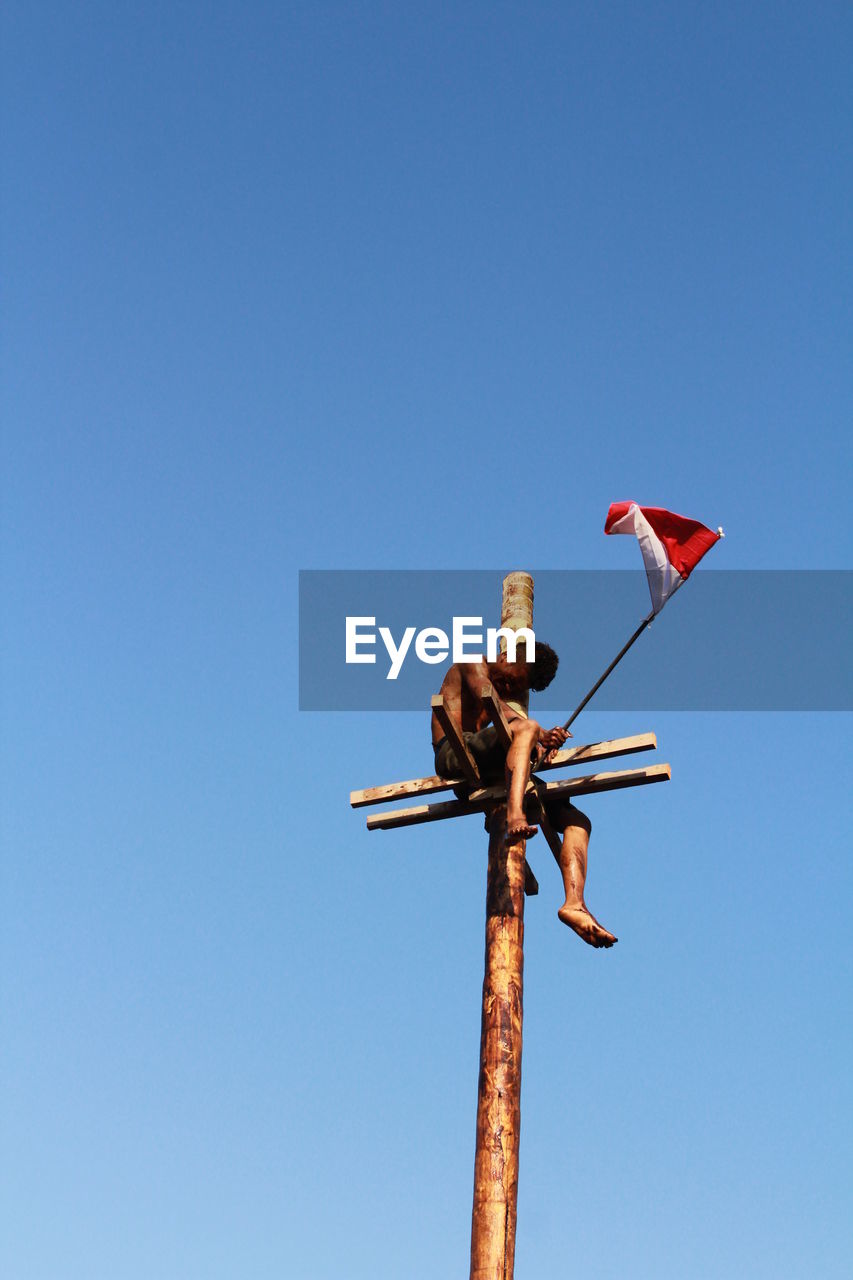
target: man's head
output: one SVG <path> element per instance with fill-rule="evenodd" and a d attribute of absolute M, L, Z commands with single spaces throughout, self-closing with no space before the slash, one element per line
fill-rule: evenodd
<path fill-rule="evenodd" d="M 547 644 L 537 640 L 535 647 L 535 662 L 527 664 L 529 689 L 536 691 L 542 691 L 551 683 L 556 673 L 559 662 L 558 654 Z"/>
<path fill-rule="evenodd" d="M 505 651 L 500 654 L 497 661 L 511 681 L 526 689 L 541 691 L 548 687 L 556 673 L 559 662 L 558 654 L 548 645 L 537 639 L 535 645 L 535 662 L 525 662 L 526 644 L 519 643 L 516 663 L 509 663 Z"/>

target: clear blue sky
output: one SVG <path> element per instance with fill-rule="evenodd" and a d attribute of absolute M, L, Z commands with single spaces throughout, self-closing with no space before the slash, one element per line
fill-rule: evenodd
<path fill-rule="evenodd" d="M 849 568 L 851 15 L 842 3 L 636 4 L 8 3 L 2 20 L 3 491 L 2 1272 L 12 1280 L 425 1280 L 467 1273 L 483 935 L 484 838 L 477 820 L 371 836 L 347 804 L 349 788 L 422 773 L 429 763 L 422 717 L 299 714 L 296 708 L 296 581 L 299 568 L 549 568 L 636 567 L 636 547 L 601 536 L 608 503 L 630 497 L 726 525 L 717 568 Z M 847 1275 L 851 1246 L 849 715 L 590 713 L 577 726 L 581 740 L 654 728 L 675 775 L 668 786 L 594 798 L 589 904 L 621 938 L 613 953 L 591 953 L 557 922 L 558 878 L 546 850 L 530 850 L 543 889 L 527 910 L 524 1089 L 517 1273 L 532 1280 L 587 1274 L 633 1280 L 776 1280 Z M 570 664 L 571 636 L 552 638 Z"/>

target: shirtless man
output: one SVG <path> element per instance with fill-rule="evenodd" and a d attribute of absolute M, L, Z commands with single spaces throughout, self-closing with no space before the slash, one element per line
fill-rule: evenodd
<path fill-rule="evenodd" d="M 505 776 L 507 789 L 507 842 L 533 838 L 539 829 L 527 821 L 523 804 L 531 770 L 552 757 L 571 735 L 559 726 L 547 731 L 524 714 L 521 703 L 528 690 L 541 691 L 552 682 L 559 660 L 552 648 L 537 639 L 535 662 L 508 662 L 504 652 L 491 664 L 484 659 L 451 665 L 441 686 L 445 707 L 461 731 L 484 782 Z M 592 946 L 609 948 L 618 940 L 591 915 L 584 902 L 590 823 L 588 818 L 568 801 L 548 801 L 547 815 L 555 830 L 563 831 L 560 862 L 566 900 L 558 912 L 559 919 Z M 436 773 L 444 777 L 458 777 L 463 771 L 435 715 L 431 718 Z M 491 682 L 512 735 L 511 746 L 505 751 L 491 722 L 491 715 L 479 696 L 481 688 Z"/>

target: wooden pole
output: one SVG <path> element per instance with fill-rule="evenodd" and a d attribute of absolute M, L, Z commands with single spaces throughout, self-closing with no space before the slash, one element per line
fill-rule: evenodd
<path fill-rule="evenodd" d="M 507 846 L 505 835 L 506 809 L 501 806 L 492 813 L 485 923 L 485 973 L 483 979 L 483 1009 L 480 1024 L 480 1070 L 476 1119 L 476 1152 L 474 1158 L 474 1212 L 471 1218 L 471 1280 L 511 1280 L 515 1262 L 516 1207 L 519 1196 L 519 1141 L 521 1126 L 521 1019 L 523 1015 L 524 977 L 524 840 Z"/>
<path fill-rule="evenodd" d="M 470 1275 L 471 1280 L 512 1280 L 514 1270 L 519 1156 L 523 996 L 523 942 L 525 841 L 506 845 L 505 806 L 496 806 L 491 813 L 486 905 L 485 968 L 483 985 Z M 532 627 L 533 581 L 529 574 L 515 573 L 504 578 L 501 626 Z"/>
<path fill-rule="evenodd" d="M 483 986 L 470 1280 L 512 1280 L 514 1268 L 519 1158 L 523 999 L 523 939 L 525 842 L 508 846 L 505 839 L 505 807 L 493 811 L 489 847 L 486 920 L 485 970 Z"/>

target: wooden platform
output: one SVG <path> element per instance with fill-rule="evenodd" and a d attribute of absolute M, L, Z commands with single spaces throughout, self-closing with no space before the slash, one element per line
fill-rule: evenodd
<path fill-rule="evenodd" d="M 548 771 L 567 766 L 583 765 L 597 761 L 656 749 L 657 741 L 654 733 L 645 733 L 638 735 L 571 747 L 558 752 L 550 763 L 539 766 L 537 773 Z M 424 777 L 352 791 L 350 795 L 351 807 L 357 808 L 394 800 L 428 795 L 466 785 L 468 780 L 461 776 L 451 779 L 433 775 Z"/>
<path fill-rule="evenodd" d="M 435 775 L 353 791 L 350 797 L 351 807 L 358 808 L 394 800 L 415 798 L 457 788 L 466 788 L 463 798 L 392 809 L 370 815 L 366 823 L 368 830 L 387 830 L 484 812 L 507 797 L 502 781 L 484 786 L 479 780 L 474 762 L 468 757 L 465 762 L 469 777 L 446 779 Z M 653 750 L 658 746 L 654 732 L 571 747 L 557 752 L 551 762 L 538 766 L 536 788 L 541 799 L 570 797 L 669 781 L 671 774 L 669 764 L 657 764 L 641 768 L 593 773 L 554 781 L 543 781 L 538 774 L 558 769 Z M 543 822 L 546 838 L 556 857 L 559 852 L 557 835 Z"/>
<path fill-rule="evenodd" d="M 472 789 L 466 800 L 455 800 L 392 810 L 368 816 L 366 825 L 369 830 L 386 830 L 483 812 L 491 805 L 505 799 L 506 793 L 503 783 L 491 786 Z M 540 789 L 549 798 L 565 798 L 668 781 L 671 776 L 670 766 L 665 763 L 638 769 L 584 775 L 578 778 L 543 783 Z"/>

